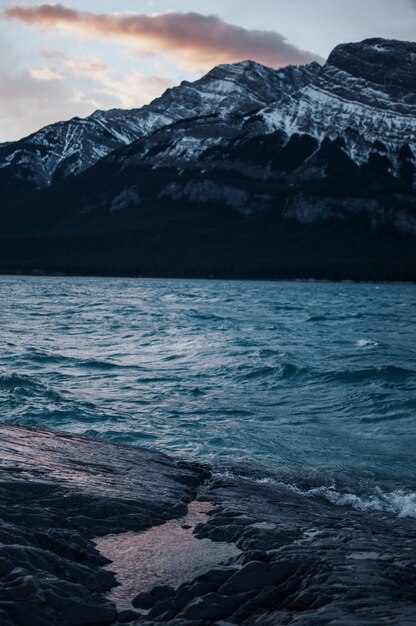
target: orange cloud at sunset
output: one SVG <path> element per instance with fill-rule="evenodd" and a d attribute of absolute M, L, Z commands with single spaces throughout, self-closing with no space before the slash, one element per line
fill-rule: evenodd
<path fill-rule="evenodd" d="M 44 4 L 32 7 L 12 5 L 4 10 L 4 17 L 44 30 L 58 29 L 75 34 L 84 38 L 106 40 L 127 45 L 143 52 L 171 53 L 178 63 L 191 70 L 204 71 L 220 63 L 235 62 L 246 59 L 251 59 L 273 67 L 278 67 L 293 64 L 298 65 L 321 59 L 318 56 L 300 49 L 286 41 L 281 34 L 271 31 L 250 30 L 230 24 L 215 16 L 206 16 L 193 12 L 188 13 L 170 12 L 151 16 L 139 14 L 96 14 L 67 8 L 60 4 Z"/>

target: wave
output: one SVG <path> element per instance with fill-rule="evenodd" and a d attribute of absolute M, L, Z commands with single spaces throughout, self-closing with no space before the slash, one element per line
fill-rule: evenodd
<path fill-rule="evenodd" d="M 364 339 L 359 339 L 356 343 L 357 346 L 360 347 L 376 347 L 379 345 L 378 342 L 370 339 L 366 339 L 362 338 Z"/>
<path fill-rule="evenodd" d="M 94 414 L 96 419 L 97 410 L 95 404 L 92 402 L 80 399 L 75 395 L 58 390 L 42 380 L 26 375 L 14 373 L 0 373 L 0 392 L 5 400 L 6 395 L 9 403 L 9 408 L 11 412 L 7 417 L 12 417 L 17 409 L 18 415 L 18 419 L 23 419 L 22 424 L 24 424 L 25 416 L 35 414 L 42 416 L 52 415 L 54 411 L 60 414 L 65 411 L 74 418 L 79 414 Z M 35 421 L 30 425 L 36 425 Z"/>
<path fill-rule="evenodd" d="M 11 390 L 17 387 L 34 387 L 38 384 L 32 378 L 20 375 L 14 373 L 10 374 L 0 373 L 0 389 L 7 390 Z"/>
<path fill-rule="evenodd" d="M 322 371 L 302 366 L 289 362 L 282 362 L 277 364 L 267 364 L 257 367 L 249 368 L 241 366 L 239 370 L 247 370 L 240 374 L 239 378 L 243 380 L 256 380 L 274 377 L 281 380 L 298 377 L 308 376 L 316 382 L 327 383 L 359 383 L 374 379 L 386 382 L 398 383 L 409 378 L 416 378 L 416 371 L 412 369 L 393 365 L 376 366 L 359 369 L 346 369 L 330 371 Z M 369 343 L 364 345 L 373 346 L 378 344 Z"/>
<path fill-rule="evenodd" d="M 126 364 L 104 359 L 94 358 L 81 358 L 57 352 L 51 352 L 44 350 L 40 350 L 36 348 L 31 348 L 25 356 L 28 366 L 32 363 L 45 365 L 52 364 L 59 364 L 88 369 L 107 370 L 113 370 L 121 368 L 126 368 L 137 367 L 133 364 Z"/>
<path fill-rule="evenodd" d="M 281 379 L 285 379 L 306 374 L 309 373 L 307 369 L 288 362 L 284 362 L 277 365 L 266 365 L 250 370 L 242 375 L 241 378 L 246 380 L 255 379 L 255 380 L 275 375 L 277 377 Z"/>
<path fill-rule="evenodd" d="M 0 373 L 0 390 L 7 392 L 11 392 L 27 394 L 40 394 L 47 396 L 51 399 L 55 400 L 61 398 L 60 394 L 48 385 L 30 376 L 19 374 L 13 372 L 9 374 L 5 373 Z"/>
<path fill-rule="evenodd" d="M 364 316 L 358 313 L 342 314 L 333 313 L 328 314 L 319 314 L 311 315 L 304 320 L 307 322 L 338 322 L 359 319 Z"/>
<path fill-rule="evenodd" d="M 416 373 L 414 370 L 393 365 L 387 365 L 385 366 L 371 367 L 363 369 L 353 370 L 344 370 L 340 372 L 330 372 L 326 373 L 326 377 L 339 382 L 361 382 L 370 379 L 381 379 L 388 382 L 402 380 L 411 377 L 415 377 Z"/>
<path fill-rule="evenodd" d="M 333 318 L 328 316 L 322 315 L 311 315 L 313 316 L 309 316 L 306 320 L 308 322 L 314 322 L 329 321 L 333 321 Z"/>
<path fill-rule="evenodd" d="M 400 489 L 392 491 L 386 491 L 379 487 L 374 487 L 372 491 L 366 494 L 360 494 L 344 491 L 339 491 L 333 486 L 319 486 L 308 489 L 303 489 L 295 485 L 267 477 L 261 478 L 234 473 L 230 471 L 214 472 L 214 477 L 236 480 L 245 480 L 262 485 L 269 485 L 284 489 L 301 496 L 311 498 L 322 498 L 337 506 L 349 507 L 364 512 L 385 512 L 401 518 L 416 518 L 416 492 L 407 491 Z"/>
<path fill-rule="evenodd" d="M 203 312 L 196 310 L 192 309 L 189 311 L 189 315 L 197 320 L 202 321 L 218 321 L 222 322 L 225 321 L 229 322 L 229 317 L 210 312 Z"/>
<path fill-rule="evenodd" d="M 332 488 L 324 487 L 320 487 L 304 492 L 294 487 L 290 489 L 309 497 L 322 497 L 336 505 L 343 506 L 349 506 L 357 510 L 364 511 L 375 511 L 386 512 L 401 517 L 407 517 L 416 518 L 416 493 L 399 490 L 388 492 L 384 491 L 380 488 L 376 487 L 373 494 L 363 495 L 359 495 L 352 493 L 339 492 Z"/>

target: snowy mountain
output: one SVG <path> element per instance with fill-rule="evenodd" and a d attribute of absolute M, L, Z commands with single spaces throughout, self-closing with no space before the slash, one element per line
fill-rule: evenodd
<path fill-rule="evenodd" d="M 185 119 L 213 115 L 218 115 L 224 120 L 234 113 L 243 114 L 260 109 L 271 103 L 280 91 L 289 91 L 297 86 L 303 85 L 318 66 L 307 68 L 289 68 L 279 71 L 249 62 L 233 65 L 225 65 L 214 68 L 210 73 L 194 83 L 184 82 L 179 86 L 169 90 L 149 105 L 129 111 L 121 110 L 97 111 L 85 119 L 75 118 L 71 120 L 50 125 L 19 141 L 0 145 L 0 198 L 49 186 L 65 177 L 75 175 L 92 166 L 100 159 L 116 149 L 129 144 L 141 137 L 145 136 L 162 127 Z"/>
<path fill-rule="evenodd" d="M 268 132 L 281 130 L 289 137 L 296 133 L 309 135 L 321 142 L 326 138 L 344 137 L 345 143 L 344 150 L 355 163 L 360 164 L 366 162 L 372 152 L 383 153 L 391 161 L 392 173 L 398 175 L 398 154 L 405 142 L 416 155 L 416 45 L 410 43 L 372 39 L 359 44 L 341 45 L 334 49 L 326 64 L 318 74 L 315 81 L 304 88 L 294 97 L 286 96 L 263 110 L 260 116 Z"/>
<path fill-rule="evenodd" d="M 416 279 L 416 257 L 414 250 L 416 231 L 416 43 L 374 39 L 337 46 L 323 67 L 316 64 L 274 70 L 249 61 L 219 66 L 195 83 L 184 82 L 141 110 L 97 113 L 87 119 L 50 126 L 22 142 L 0 147 L 0 180 L 3 192 L 20 181 L 19 196 L 0 202 L 0 225 L 8 236 L 80 237 L 76 267 L 94 267 L 100 269 L 108 255 L 120 259 L 105 271 L 184 273 L 197 263 L 199 272 L 240 275 L 243 267 L 250 275 L 284 276 L 289 275 L 363 276 L 365 265 L 369 277 Z M 93 250 L 86 253 L 80 239 L 93 238 Z M 33 185 L 46 188 L 33 192 Z"/>
<path fill-rule="evenodd" d="M 281 204 L 283 217 L 291 217 L 303 222 L 313 222 L 363 212 L 369 215 L 374 223 L 391 223 L 402 230 L 416 234 L 415 196 L 416 114 L 416 44 L 374 39 L 357 44 L 340 45 L 335 49 L 322 69 L 314 68 L 307 80 L 291 89 L 281 89 L 272 104 L 250 115 L 240 117 L 240 125 L 222 127 L 218 120 L 197 120 L 182 123 L 174 129 L 164 128 L 144 141 L 136 143 L 111 157 L 114 171 L 120 166 L 176 167 L 176 171 L 170 182 L 159 192 L 159 196 L 177 201 L 221 202 L 246 214 Z M 272 183 L 286 186 L 285 199 L 264 191 Z M 249 187 L 258 187 L 258 181 L 267 181 L 255 195 Z M 135 189 L 138 198 L 142 196 L 139 183 Z M 199 170 L 195 173 L 194 160 L 198 159 Z"/>

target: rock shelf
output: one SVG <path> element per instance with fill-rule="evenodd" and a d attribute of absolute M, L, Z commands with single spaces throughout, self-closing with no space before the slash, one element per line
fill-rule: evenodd
<path fill-rule="evenodd" d="M 0 622 L 2 626 L 80 626 L 112 624 L 191 626 L 243 624 L 261 626 L 284 624 L 300 626 L 391 624 L 414 626 L 416 622 L 416 520 L 402 519 L 380 512 L 363 512 L 335 505 L 321 498 L 307 498 L 281 485 L 229 476 L 214 475 L 198 464 L 178 462 L 162 454 L 67 434 L 0 425 Z"/>

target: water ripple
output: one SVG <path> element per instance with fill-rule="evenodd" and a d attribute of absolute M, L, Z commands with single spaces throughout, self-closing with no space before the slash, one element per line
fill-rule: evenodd
<path fill-rule="evenodd" d="M 272 471 L 284 468 L 299 476 L 306 467 L 350 477 L 366 475 L 382 486 L 395 480 L 397 511 L 402 505 L 400 489 L 406 494 L 412 492 L 416 442 L 416 292 L 413 286 L 172 280 L 41 277 L 0 277 L 0 313 L 1 325 L 0 386 L 1 420 L 63 429 L 128 443 L 153 447 L 182 456 L 217 462 L 240 461 Z M 355 493 L 346 487 L 343 493 Z"/>

